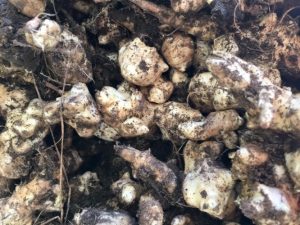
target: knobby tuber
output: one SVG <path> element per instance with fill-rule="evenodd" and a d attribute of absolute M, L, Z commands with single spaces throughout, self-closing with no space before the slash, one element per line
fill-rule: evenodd
<path fill-rule="evenodd" d="M 233 110 L 229 110 L 225 111 L 219 111 L 210 113 L 206 118 L 201 121 L 190 121 L 179 124 L 178 128 L 181 133 L 188 139 L 193 140 L 206 140 L 211 137 L 216 136 L 222 133 L 224 133 L 238 129 L 243 123 L 243 119 L 239 116 L 237 112 Z"/>
<path fill-rule="evenodd" d="M 233 201 L 234 187 L 235 182 L 232 174 L 229 170 L 221 168 L 209 159 L 205 159 L 200 163 L 193 170 L 188 172 L 184 180 L 182 188 L 183 196 L 187 204 L 211 215 L 218 218 L 224 218 L 228 209 L 228 205 L 230 205 L 230 201 Z"/>
<path fill-rule="evenodd" d="M 299 2 L 292 0 L 124 0 L 120 1 L 104 0 L 0 0 L 0 220 L 3 225 L 63 224 L 68 222 L 78 225 L 132 225 L 136 224 L 147 225 L 209 225 L 245 225 L 252 222 L 261 225 L 300 225 L 299 189 L 300 185 L 299 150 L 300 113 L 299 76 Z M 123 144 L 110 143 L 118 140 Z"/>
<path fill-rule="evenodd" d="M 77 225 L 108 225 L 112 224 L 119 225 L 134 225 L 135 223 L 134 219 L 129 215 L 125 212 L 119 211 L 113 210 L 115 211 L 109 210 L 104 210 L 93 208 L 89 208 L 87 209 L 83 209 L 82 213 L 75 214 L 74 219 L 74 223 Z"/>
<path fill-rule="evenodd" d="M 82 83 L 74 84 L 72 88 L 69 92 L 67 92 L 55 101 L 47 103 L 44 108 L 44 117 L 46 122 L 50 124 L 55 124 L 61 121 L 60 113 L 67 123 L 77 131 L 80 136 L 84 137 L 88 137 L 92 136 L 98 127 L 101 117 L 98 111 L 97 106 L 93 98 L 90 94 L 86 85 Z"/>
<path fill-rule="evenodd" d="M 154 83 L 161 75 L 164 72 L 168 70 L 168 66 L 159 55 L 154 47 L 150 47 L 145 45 L 138 37 L 132 41 L 124 44 L 119 51 L 119 61 L 121 73 L 124 78 L 128 81 L 136 85 L 141 86 L 147 86 Z"/>
<path fill-rule="evenodd" d="M 34 213 L 38 210 L 53 211 L 59 211 L 59 206 L 55 205 L 55 201 L 51 201 L 48 197 L 47 199 L 44 198 L 50 195 L 57 195 L 58 189 L 55 185 L 52 185 L 50 181 L 42 179 L 36 178 L 26 184 L 18 186 L 14 192 L 10 197 L 1 200 L 0 209 L 1 209 L 0 216 L 1 224 L 6 225 L 18 225 L 22 224 L 27 225 L 31 225 L 34 221 L 33 217 Z"/>
<path fill-rule="evenodd" d="M 164 214 L 163 209 L 159 201 L 154 198 L 153 196 L 149 195 L 142 195 L 139 202 L 139 212 L 138 210 L 139 224 L 142 225 L 163 225 L 164 219 Z"/>
<path fill-rule="evenodd" d="M 133 169 L 134 177 L 144 180 L 146 183 L 150 176 L 158 187 L 159 187 L 168 194 L 172 195 L 176 191 L 177 185 L 177 178 L 174 172 L 164 163 L 158 160 L 153 156 L 151 155 L 150 150 L 143 152 L 135 149 L 131 147 L 115 145 L 114 147 L 116 151 L 117 155 L 118 155 L 130 163 Z"/>
<path fill-rule="evenodd" d="M 288 132 L 296 134 L 299 132 L 299 99 L 300 101 L 299 95 L 293 93 L 288 89 L 279 87 L 273 84 L 269 79 L 265 77 L 263 71 L 254 65 L 243 60 L 229 53 L 221 52 L 215 52 L 214 55 L 208 58 L 207 63 L 210 70 L 216 77 L 218 77 L 221 83 L 232 90 L 237 95 L 244 96 L 245 103 L 239 106 L 247 110 L 248 114 L 248 127 L 251 128 L 260 127 L 266 129 L 268 128 L 280 131 Z"/>

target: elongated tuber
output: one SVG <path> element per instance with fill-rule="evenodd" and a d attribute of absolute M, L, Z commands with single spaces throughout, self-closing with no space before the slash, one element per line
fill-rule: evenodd
<path fill-rule="evenodd" d="M 152 178 L 156 185 L 164 191 L 169 194 L 173 194 L 175 192 L 177 185 L 177 178 L 174 172 L 164 163 L 158 160 L 153 156 L 151 155 L 150 151 L 146 151 L 142 152 L 131 147 L 116 145 L 114 147 L 116 151 L 117 155 L 118 155 L 131 164 L 133 171 L 134 176 L 141 179 L 146 182 L 151 182 Z"/>
<path fill-rule="evenodd" d="M 229 110 L 225 111 L 219 111 L 210 113 L 207 118 L 202 121 L 197 122 L 195 121 L 189 121 L 181 124 L 177 127 L 183 135 L 188 139 L 193 140 L 206 140 L 211 137 L 216 136 L 224 132 L 232 131 L 237 129 L 243 124 L 243 119 L 239 116 L 237 112 L 233 110 Z"/>

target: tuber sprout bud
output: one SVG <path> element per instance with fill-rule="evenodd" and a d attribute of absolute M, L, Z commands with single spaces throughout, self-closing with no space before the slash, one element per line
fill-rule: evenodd
<path fill-rule="evenodd" d="M 164 103 L 169 99 L 174 89 L 174 86 L 172 82 L 168 81 L 166 81 L 162 78 L 158 78 L 150 88 L 149 88 L 147 96 L 148 100 L 151 102 L 159 104 Z"/>
<path fill-rule="evenodd" d="M 154 83 L 161 75 L 164 72 L 168 70 L 168 65 L 164 63 L 164 62 L 157 52 L 157 50 L 153 47 L 146 46 L 139 38 L 135 38 L 134 40 L 125 44 L 120 48 L 119 53 L 119 61 L 122 77 L 123 75 L 124 79 L 136 85 L 141 86 L 147 86 Z"/>

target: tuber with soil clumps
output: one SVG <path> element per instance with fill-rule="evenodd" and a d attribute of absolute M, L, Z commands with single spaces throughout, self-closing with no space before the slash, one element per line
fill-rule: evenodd
<path fill-rule="evenodd" d="M 169 225 L 300 225 L 300 77 L 300 3 L 295 0 L 114 0 L 0 0 L 0 225 L 109 225 Z"/>

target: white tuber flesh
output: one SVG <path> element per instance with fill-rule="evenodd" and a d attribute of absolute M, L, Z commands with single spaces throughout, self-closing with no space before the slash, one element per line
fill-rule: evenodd
<path fill-rule="evenodd" d="M 168 66 L 162 59 L 157 52 L 157 50 L 153 47 L 146 46 L 139 38 L 135 38 L 134 40 L 127 43 L 122 46 L 119 51 L 119 62 L 121 73 L 125 80 L 139 86 L 147 86 L 152 84 L 160 77 L 162 73 L 168 70 Z"/>
<path fill-rule="evenodd" d="M 162 53 L 169 65 L 178 70 L 182 72 L 184 72 L 191 63 L 193 59 L 194 51 L 194 44 L 192 39 L 188 36 L 184 35 L 180 33 L 175 33 L 175 34 L 165 39 L 162 46 Z"/>
<path fill-rule="evenodd" d="M 203 121 L 195 122 L 197 121 L 190 121 L 183 123 L 179 124 L 178 128 L 183 135 L 188 139 L 193 140 L 206 140 L 210 138 L 218 135 L 224 132 L 232 131 L 238 129 L 243 123 L 243 119 L 239 116 L 237 112 L 233 110 L 229 110 L 225 111 L 219 111 L 210 113 Z"/>
<path fill-rule="evenodd" d="M 134 225 L 135 223 L 134 219 L 127 213 L 126 212 L 114 210 L 115 211 L 109 210 L 104 210 L 93 208 L 82 209 L 84 210 L 80 213 L 76 213 L 73 220 L 75 225 Z"/>
<path fill-rule="evenodd" d="M 226 215 L 227 208 L 231 203 L 233 190 L 235 182 L 232 175 L 230 171 L 219 167 L 210 159 L 206 159 L 199 163 L 197 169 L 188 172 L 183 182 L 182 190 L 184 199 L 187 204 L 209 214 L 214 217 L 221 219 Z"/>
<path fill-rule="evenodd" d="M 163 225 L 164 219 L 164 213 L 161 205 L 159 201 L 154 198 L 153 196 L 149 195 L 142 195 L 139 202 L 139 209 L 138 213 L 139 221 L 139 225 Z"/>
<path fill-rule="evenodd" d="M 114 147 L 116 151 L 117 155 L 118 155 L 122 158 L 130 163 L 132 167 L 134 177 L 142 179 L 145 182 L 150 181 L 155 182 L 156 185 L 164 191 L 169 194 L 173 194 L 175 192 L 177 185 L 177 178 L 174 172 L 164 163 L 158 160 L 153 156 L 151 155 L 150 151 L 140 151 L 133 148 L 125 146 L 115 145 Z"/>
<path fill-rule="evenodd" d="M 130 175 L 129 173 L 125 173 L 121 178 L 112 184 L 111 188 L 114 194 L 116 194 L 120 202 L 126 205 L 130 205 L 133 204 L 138 197 L 140 193 L 140 188 L 137 183 L 130 179 Z"/>
<path fill-rule="evenodd" d="M 76 130 L 80 137 L 91 137 L 97 129 L 101 118 L 94 100 L 90 94 L 88 89 L 85 84 L 79 83 L 74 85 L 70 91 L 65 93 L 62 97 L 57 98 L 56 101 L 48 103 L 44 108 L 44 117 L 46 122 L 50 124 L 55 124 L 60 122 L 61 120 L 60 112 L 62 111 L 64 121 Z"/>

